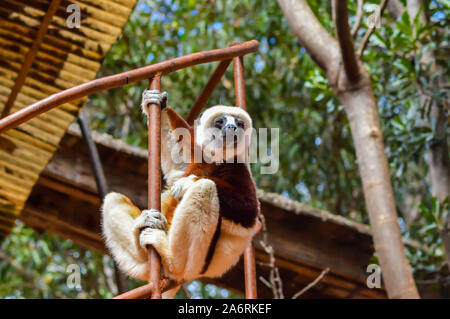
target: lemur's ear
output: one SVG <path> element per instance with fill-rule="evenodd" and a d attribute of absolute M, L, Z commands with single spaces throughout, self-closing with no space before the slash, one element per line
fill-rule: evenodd
<path fill-rule="evenodd" d="M 172 129 L 173 130 L 177 128 L 185 128 L 189 130 L 192 130 L 192 127 L 175 111 L 172 108 L 168 107 L 164 109 L 163 112 L 166 112 Z"/>

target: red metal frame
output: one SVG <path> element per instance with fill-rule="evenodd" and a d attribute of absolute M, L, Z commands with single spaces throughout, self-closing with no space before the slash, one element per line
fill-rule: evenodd
<path fill-rule="evenodd" d="M 149 89 L 156 90 L 161 90 L 161 76 L 188 67 L 215 61 L 220 61 L 214 72 L 192 107 L 187 117 L 188 123 L 192 124 L 194 120 L 199 114 L 229 65 L 233 60 L 236 106 L 246 109 L 243 60 L 243 55 L 258 51 L 259 42 L 255 40 L 241 43 L 234 43 L 227 48 L 194 53 L 137 69 L 94 80 L 57 93 L 22 109 L 0 120 L 0 134 L 57 106 L 89 95 L 98 92 L 122 86 L 149 78 Z M 161 146 L 160 125 L 160 106 L 156 104 L 149 104 L 148 133 L 148 207 L 160 210 L 161 178 L 160 153 Z M 166 279 L 160 280 L 160 272 L 161 266 L 160 257 L 154 248 L 149 246 L 149 283 L 145 285 L 115 297 L 115 299 L 127 299 L 148 298 L 157 299 L 161 298 L 161 293 L 182 284 Z M 253 246 L 251 243 L 244 253 L 246 298 L 251 299 L 257 298 L 255 263 Z"/>
<path fill-rule="evenodd" d="M 161 210 L 161 169 L 160 165 L 161 149 L 160 120 L 160 116 L 161 112 L 160 105 L 153 103 L 149 105 L 148 128 L 148 208 L 151 209 Z M 150 268 L 148 282 L 152 285 L 151 294 L 152 299 L 161 299 L 160 284 L 160 270 L 161 266 L 160 257 L 152 246 L 148 246 L 149 256 L 149 262 Z M 161 75 L 157 74 L 154 78 L 150 79 L 149 84 L 149 89 L 159 91 L 161 88 Z"/>

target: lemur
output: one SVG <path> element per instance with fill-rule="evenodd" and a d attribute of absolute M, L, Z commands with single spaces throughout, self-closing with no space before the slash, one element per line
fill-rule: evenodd
<path fill-rule="evenodd" d="M 160 255 L 165 276 L 179 282 L 184 282 L 203 277 L 220 277 L 237 262 L 260 226 L 257 220 L 260 208 L 256 193 L 256 187 L 250 172 L 247 159 L 252 121 L 247 112 L 237 107 L 219 106 L 208 108 L 195 123 L 193 128 L 182 117 L 169 107 L 163 109 L 161 113 L 161 166 L 167 187 L 161 197 L 161 212 L 153 209 L 140 211 L 126 196 L 116 193 L 110 193 L 105 197 L 102 209 L 102 226 L 106 244 L 120 268 L 130 276 L 147 280 L 149 271 L 147 245 L 152 245 Z M 174 296 L 179 287 L 163 294 L 163 298 L 170 298 Z M 142 111 L 147 112 L 146 106 Z"/>

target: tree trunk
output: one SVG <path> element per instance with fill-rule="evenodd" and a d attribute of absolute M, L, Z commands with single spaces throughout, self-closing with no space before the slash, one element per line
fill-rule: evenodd
<path fill-rule="evenodd" d="M 374 238 L 375 249 L 378 255 L 387 292 L 390 298 L 417 298 L 418 294 L 409 264 L 405 254 L 394 201 L 388 166 L 378 112 L 369 77 L 367 73 L 363 70 L 359 84 L 349 89 L 333 88 L 338 98 L 344 106 L 350 125 L 354 142 L 366 203 Z"/>
<path fill-rule="evenodd" d="M 301 44 L 312 58 L 326 73 L 328 79 L 336 95 L 343 105 L 349 120 L 355 146 L 363 187 L 366 203 L 374 238 L 375 248 L 378 255 L 387 292 L 390 298 L 415 298 L 419 297 L 406 256 L 397 217 L 387 161 L 384 149 L 383 139 L 378 112 L 369 77 L 359 58 L 355 59 L 355 54 L 352 40 L 348 25 L 347 1 L 338 0 L 333 3 L 333 17 L 335 18 L 336 32 L 339 42 L 331 36 L 318 21 L 305 1 L 296 0 L 277 0 L 292 30 Z"/>

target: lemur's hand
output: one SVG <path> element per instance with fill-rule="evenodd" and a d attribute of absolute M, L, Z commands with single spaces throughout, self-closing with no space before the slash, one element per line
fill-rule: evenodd
<path fill-rule="evenodd" d="M 154 245 L 158 240 L 158 236 L 165 235 L 167 228 L 167 221 L 164 215 L 159 211 L 155 209 L 148 210 L 143 210 L 140 216 L 135 219 L 134 228 L 136 239 L 141 247 L 145 248 L 149 245 Z"/>
<path fill-rule="evenodd" d="M 187 190 L 197 179 L 196 175 L 190 174 L 192 175 L 186 176 L 188 177 L 183 177 L 174 182 L 174 183 L 170 188 L 172 195 L 176 200 L 180 201 Z"/>

